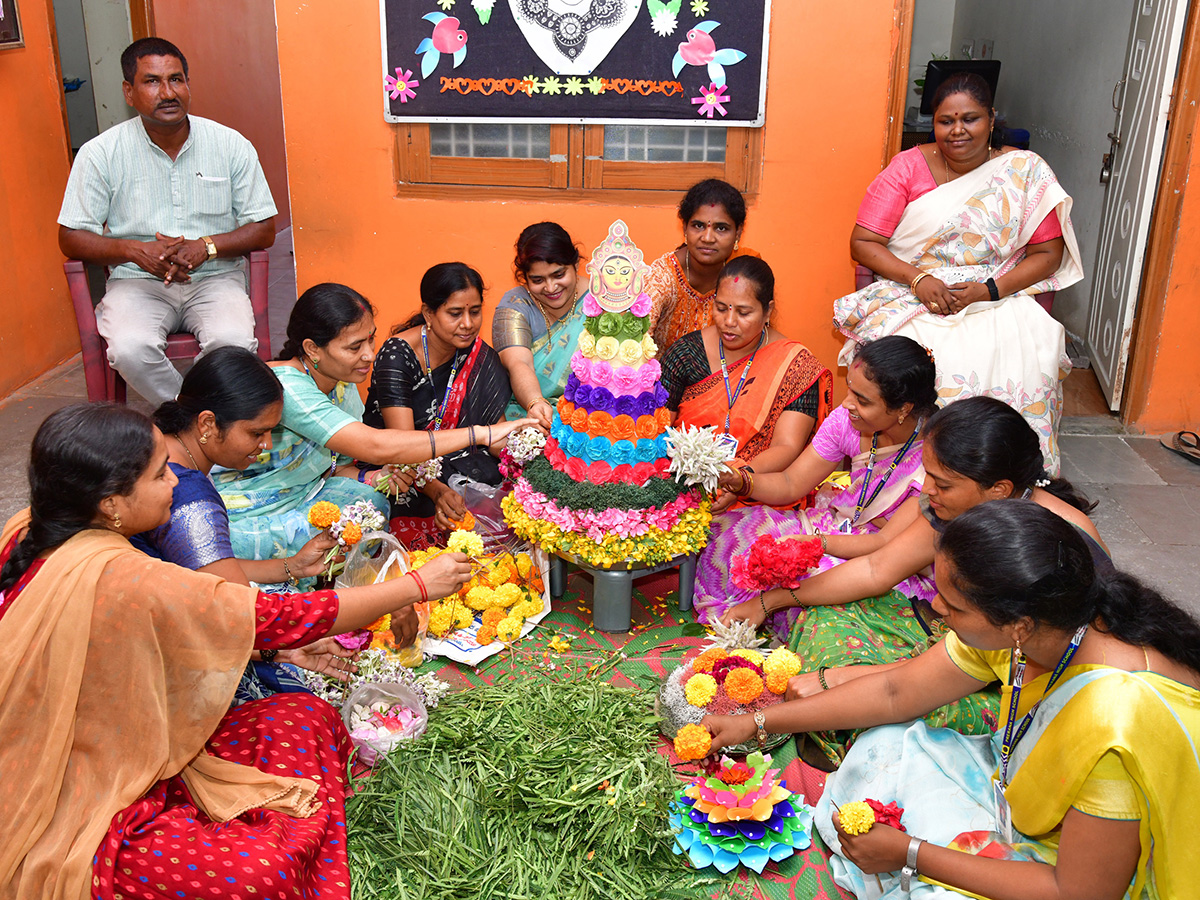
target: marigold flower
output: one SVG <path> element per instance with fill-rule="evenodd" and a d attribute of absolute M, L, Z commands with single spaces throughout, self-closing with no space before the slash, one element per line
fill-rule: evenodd
<path fill-rule="evenodd" d="M 481 645 L 489 644 L 495 641 L 496 637 L 496 627 L 488 625 L 483 625 L 476 634 L 476 641 Z"/>
<path fill-rule="evenodd" d="M 362 540 L 363 534 L 361 526 L 357 523 L 352 521 L 346 523 L 342 531 L 341 538 L 341 542 L 348 546 L 354 546 Z"/>
<path fill-rule="evenodd" d="M 369 631 L 376 632 L 380 632 L 390 629 L 391 614 L 386 613 L 374 622 L 367 626 Z"/>
<path fill-rule="evenodd" d="M 341 509 L 335 504 L 328 501 L 319 501 L 310 508 L 308 515 L 308 522 L 315 527 L 322 529 L 327 528 L 341 518 Z"/>
<path fill-rule="evenodd" d="M 427 630 L 432 634 L 438 637 L 443 637 L 451 631 L 455 624 L 453 612 L 449 606 L 439 604 L 430 614 L 427 626 Z"/>
<path fill-rule="evenodd" d="M 740 657 L 761 667 L 764 662 L 764 658 L 761 653 L 753 649 L 745 648 L 740 648 L 731 651 L 731 655 Z"/>
<path fill-rule="evenodd" d="M 543 602 L 541 598 L 527 598 L 514 605 L 511 609 L 511 614 L 525 618 L 529 618 L 542 612 L 543 608 Z"/>
<path fill-rule="evenodd" d="M 717 689 L 717 683 L 711 675 L 703 673 L 698 673 L 691 676 L 685 684 L 685 696 L 688 703 L 694 706 L 703 708 L 715 697 Z"/>
<path fill-rule="evenodd" d="M 728 672 L 724 680 L 724 687 L 727 694 L 738 703 L 746 704 L 751 702 L 761 695 L 764 687 L 762 678 L 751 669 L 747 668 L 737 668 Z"/>
<path fill-rule="evenodd" d="M 801 667 L 800 658 L 788 648 L 781 646 L 771 651 L 763 665 L 764 672 L 769 675 L 775 672 L 781 673 L 788 677 L 798 674 Z"/>
<path fill-rule="evenodd" d="M 786 693 L 788 682 L 791 677 L 777 670 L 773 670 L 766 673 L 766 683 L 768 690 L 775 694 L 781 695 Z"/>
<path fill-rule="evenodd" d="M 692 724 L 686 724 L 678 732 L 674 741 L 674 748 L 677 755 L 681 760 L 689 761 L 701 759 L 708 755 L 711 748 L 712 738 L 708 731 L 703 726 Z"/>
<path fill-rule="evenodd" d="M 485 579 L 489 585 L 498 588 L 507 584 L 515 575 L 515 570 L 512 564 L 506 560 L 502 559 L 496 561 L 490 569 L 485 573 Z"/>
<path fill-rule="evenodd" d="M 536 568 L 530 555 L 524 551 L 516 555 L 516 563 L 518 575 L 522 578 L 528 578 Z"/>
<path fill-rule="evenodd" d="M 450 604 L 451 609 L 455 620 L 455 627 L 459 629 L 467 629 L 473 624 L 474 618 L 473 611 L 463 603 L 456 600 Z"/>
<path fill-rule="evenodd" d="M 468 606 L 474 610 L 483 611 L 495 605 L 494 600 L 495 591 L 491 588 L 483 585 L 478 585 L 469 589 L 466 596 L 465 601 Z"/>
<path fill-rule="evenodd" d="M 494 589 L 494 601 L 497 606 L 505 608 L 511 607 L 520 602 L 524 595 L 522 591 L 517 585 L 509 583 L 504 583 Z"/>
<path fill-rule="evenodd" d="M 496 628 L 496 634 L 498 639 L 505 643 L 511 643 L 520 637 L 521 630 L 524 623 L 523 619 L 513 616 L 508 616 L 499 622 Z"/>
<path fill-rule="evenodd" d="M 711 674 L 713 666 L 718 660 L 725 658 L 728 654 L 723 648 L 717 647 L 712 647 L 702 653 L 692 661 L 692 667 L 694 672 Z"/>
<path fill-rule="evenodd" d="M 451 534 L 447 544 L 447 549 L 451 552 L 461 552 L 469 556 L 481 556 L 484 550 L 482 537 L 472 532 L 460 530 L 456 530 Z"/>
<path fill-rule="evenodd" d="M 837 808 L 843 831 L 851 835 L 859 835 L 867 833 L 876 821 L 874 812 L 868 804 L 862 801 L 850 801 Z"/>
<path fill-rule="evenodd" d="M 497 607 L 492 607 L 484 611 L 482 618 L 482 624 L 495 627 L 502 620 L 507 617 L 504 609 Z"/>

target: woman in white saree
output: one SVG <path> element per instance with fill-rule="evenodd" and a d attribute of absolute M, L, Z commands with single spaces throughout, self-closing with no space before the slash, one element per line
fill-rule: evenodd
<path fill-rule="evenodd" d="M 834 322 L 848 339 L 839 362 L 847 364 L 857 345 L 891 334 L 907 335 L 932 350 L 938 364 L 938 391 L 943 403 L 982 394 L 1000 398 L 1021 412 L 1038 435 L 1049 474 L 1059 473 L 1057 431 L 1061 402 L 1061 379 L 1069 371 L 1064 328 L 1040 307 L 1033 295 L 1066 287 L 1083 278 L 1078 245 L 1069 218 L 1071 201 L 1044 160 L 1032 152 L 989 146 L 995 118 L 987 85 L 978 75 L 964 74 L 945 80 L 935 96 L 934 143 L 899 153 L 869 187 L 851 237 L 851 256 L 878 274 L 880 280 L 834 302 Z"/>

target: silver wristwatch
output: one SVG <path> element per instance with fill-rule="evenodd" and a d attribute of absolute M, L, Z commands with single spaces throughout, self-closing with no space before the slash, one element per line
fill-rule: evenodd
<path fill-rule="evenodd" d="M 919 874 L 917 867 L 917 857 L 920 845 L 924 843 L 923 839 L 912 837 L 907 850 L 906 863 L 900 870 L 900 884 L 901 890 L 907 893 L 911 891 L 912 879 Z"/>

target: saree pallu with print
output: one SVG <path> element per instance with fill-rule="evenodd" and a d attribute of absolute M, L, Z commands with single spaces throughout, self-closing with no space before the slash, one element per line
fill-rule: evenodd
<path fill-rule="evenodd" d="M 1024 259 L 1029 239 L 1047 214 L 1058 216 L 1065 244 L 1061 265 L 1051 276 L 1001 301 L 980 301 L 949 317 L 931 314 L 905 284 L 881 280 L 834 302 L 834 323 L 848 340 L 838 361 L 847 365 L 856 345 L 895 333 L 909 336 L 934 352 L 938 373 L 938 391 L 943 403 L 981 394 L 998 397 L 1020 411 L 1038 435 L 1049 474 L 1059 473 L 1057 427 L 1061 409 L 1061 380 L 1071 368 L 1065 349 L 1065 330 L 1032 299 L 1039 292 L 1062 289 L 1083 279 L 1078 246 L 1070 221 L 1071 200 L 1044 161 L 1029 151 L 1013 151 L 1002 155 L 910 202 L 887 246 L 892 254 L 947 283 L 982 281 L 1004 275 Z"/>

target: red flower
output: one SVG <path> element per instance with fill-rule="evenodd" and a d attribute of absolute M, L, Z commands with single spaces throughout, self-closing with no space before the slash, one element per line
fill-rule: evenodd
<path fill-rule="evenodd" d="M 586 475 L 588 470 L 586 464 L 580 459 L 575 457 L 566 460 L 563 469 L 568 476 L 578 483 L 586 480 Z"/>
<path fill-rule="evenodd" d="M 600 461 L 596 461 L 591 463 L 587 468 L 586 476 L 588 481 L 596 485 L 600 485 L 608 483 L 612 479 L 613 470 L 612 466 L 606 462 Z"/>
<path fill-rule="evenodd" d="M 719 660 L 712 666 L 712 675 L 719 684 L 723 684 L 729 671 L 739 668 L 749 668 L 761 677 L 763 673 L 760 667 L 742 657 L 730 655 Z"/>
<path fill-rule="evenodd" d="M 760 535 L 753 543 L 746 558 L 733 561 L 732 573 L 734 584 L 747 590 L 767 590 L 775 587 L 796 588 L 804 576 L 819 563 L 822 553 L 819 538 L 788 538 L 780 540 L 770 535 Z"/>
<path fill-rule="evenodd" d="M 737 762 L 719 772 L 717 777 L 724 783 L 730 785 L 739 785 L 744 783 L 753 777 L 755 770 L 747 765 L 743 762 Z"/>
<path fill-rule="evenodd" d="M 901 823 L 901 819 L 904 809 L 897 806 L 895 801 L 885 804 L 873 799 L 867 798 L 863 801 L 874 811 L 876 823 L 893 827 L 905 833 L 906 829 Z"/>

